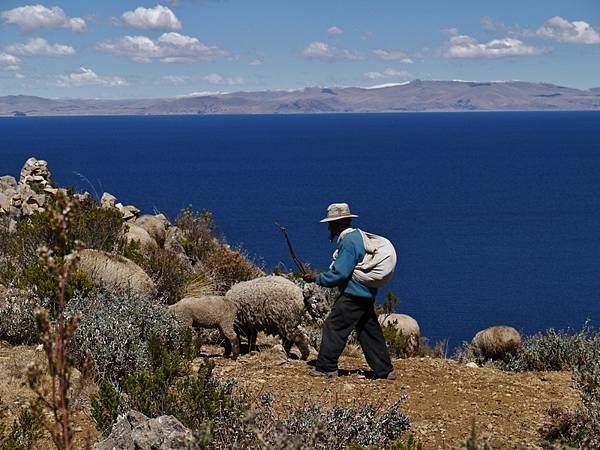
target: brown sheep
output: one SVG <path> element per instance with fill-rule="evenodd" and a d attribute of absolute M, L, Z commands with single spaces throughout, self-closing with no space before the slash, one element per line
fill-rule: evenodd
<path fill-rule="evenodd" d="M 481 356 L 487 359 L 501 359 L 508 354 L 516 352 L 522 346 L 522 339 L 520 334 L 515 328 L 507 326 L 494 326 L 478 332 L 472 340 L 471 345 L 473 352 L 476 356 Z"/>
<path fill-rule="evenodd" d="M 222 337 L 226 339 L 225 356 L 229 356 L 232 352 L 232 357 L 235 361 L 239 354 L 239 341 L 234 328 L 234 323 L 236 318 L 237 310 L 236 306 L 223 296 L 215 296 L 187 297 L 168 307 L 173 312 L 189 327 L 196 326 L 202 328 L 217 329 L 221 332 Z"/>
<path fill-rule="evenodd" d="M 146 295 L 152 295 L 156 293 L 156 288 L 154 283 L 146 273 L 136 264 L 123 256 L 97 250 L 85 249 L 80 252 L 80 261 L 78 267 L 79 271 L 89 276 L 94 284 L 109 291 L 117 293 L 130 292 L 141 296 Z"/>

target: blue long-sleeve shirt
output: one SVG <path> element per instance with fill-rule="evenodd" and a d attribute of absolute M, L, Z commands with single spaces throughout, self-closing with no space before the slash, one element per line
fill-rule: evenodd
<path fill-rule="evenodd" d="M 352 277 L 355 266 L 362 261 L 366 253 L 362 237 L 360 233 L 357 229 L 347 229 L 342 232 L 338 239 L 337 247 L 336 251 L 337 255 L 334 260 L 328 271 L 318 274 L 315 282 L 320 285 L 326 287 L 337 287 L 343 293 L 359 297 L 370 298 L 375 298 L 377 294 L 377 289 L 367 287 Z"/>

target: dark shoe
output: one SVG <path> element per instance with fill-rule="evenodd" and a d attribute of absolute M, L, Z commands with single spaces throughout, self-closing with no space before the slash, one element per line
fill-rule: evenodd
<path fill-rule="evenodd" d="M 387 374 L 382 376 L 376 377 L 376 379 L 383 379 L 392 380 L 396 380 L 396 374 L 395 370 L 393 370 Z"/>
<path fill-rule="evenodd" d="M 337 370 L 329 372 L 326 372 L 320 371 L 315 368 L 313 368 L 313 370 L 308 374 L 311 376 L 316 377 L 320 377 L 331 378 L 338 377 L 338 372 Z"/>

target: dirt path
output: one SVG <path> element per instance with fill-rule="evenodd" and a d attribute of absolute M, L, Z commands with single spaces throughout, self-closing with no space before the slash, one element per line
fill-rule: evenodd
<path fill-rule="evenodd" d="M 316 402 L 331 406 L 337 404 L 356 406 L 367 403 L 384 408 L 389 406 L 404 395 L 409 395 L 403 409 L 412 421 L 415 434 L 424 445 L 424 449 L 455 448 L 468 437 L 473 419 L 479 435 L 488 439 L 493 448 L 538 448 L 540 443 L 537 430 L 546 418 L 546 412 L 551 404 L 572 407 L 578 402 L 578 393 L 572 388 L 570 373 L 510 373 L 484 368 L 471 368 L 450 360 L 418 358 L 394 361 L 398 377 L 396 381 L 379 380 L 375 381 L 364 378 L 356 369 L 368 369 L 363 359 L 355 357 L 342 357 L 340 368 L 351 372 L 336 379 L 316 379 L 308 375 L 311 368 L 305 362 L 294 360 L 284 362 L 260 355 L 242 356 L 238 362 L 217 358 L 215 372 L 219 377 L 236 379 L 238 385 L 252 396 L 270 392 L 274 397 L 274 407 L 279 414 L 285 414 L 292 409 Z"/>

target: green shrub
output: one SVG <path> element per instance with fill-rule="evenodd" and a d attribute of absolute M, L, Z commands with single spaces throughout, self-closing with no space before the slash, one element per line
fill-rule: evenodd
<path fill-rule="evenodd" d="M 148 367 L 150 363 L 150 356 L 147 351 L 147 343 L 154 335 L 173 349 L 179 348 L 184 344 L 187 334 L 174 315 L 159 302 L 152 298 L 139 298 L 126 295 L 115 295 L 105 292 L 98 292 L 87 295 L 75 295 L 67 305 L 67 313 L 70 317 L 80 313 L 81 318 L 78 328 L 72 339 L 72 353 L 78 364 L 83 364 L 89 354 L 98 378 L 117 382 L 138 371 Z"/>
<path fill-rule="evenodd" d="M 28 450 L 34 447 L 34 445 L 42 436 L 42 425 L 38 418 L 29 409 L 24 408 L 8 433 L 5 426 L 0 423 L 0 450 Z"/>
<path fill-rule="evenodd" d="M 406 350 L 408 342 L 407 338 L 404 335 L 401 330 L 397 330 L 393 323 L 382 327 L 383 334 L 389 350 L 391 356 L 398 358 L 402 357 L 406 357 Z"/>
<path fill-rule="evenodd" d="M 214 234 L 215 225 L 213 217 L 211 213 L 205 210 L 198 212 L 194 212 L 192 206 L 189 205 L 181 211 L 175 222 L 177 227 L 182 231 L 184 238 L 180 243 L 189 257 L 196 262 L 203 260 L 208 253 L 213 250 L 217 243 Z"/>
<path fill-rule="evenodd" d="M 97 429 L 104 435 L 109 434 L 112 426 L 116 421 L 120 410 L 121 402 L 121 396 L 112 383 L 105 380 L 102 380 L 99 385 L 99 390 L 95 393 L 91 395 L 91 414 L 92 418 L 96 424 Z"/>
<path fill-rule="evenodd" d="M 140 266 L 143 266 L 144 258 L 141 252 L 141 245 L 140 241 L 134 240 L 129 240 L 122 238 L 119 242 L 119 251 L 122 255 L 135 263 Z"/>
<path fill-rule="evenodd" d="M 80 202 L 77 213 L 73 218 L 69 231 L 69 236 L 71 241 L 78 240 L 84 242 L 87 248 L 111 252 L 116 250 L 122 230 L 124 221 L 121 212 L 115 209 L 106 208 L 102 208 L 97 205 L 92 197 Z"/>
<path fill-rule="evenodd" d="M 263 275 L 262 270 L 249 260 L 241 247 L 234 250 L 223 244 L 214 247 L 212 251 L 207 254 L 201 263 L 202 271 L 210 278 L 218 293 L 224 293 L 228 291 L 230 287 L 239 282 L 250 280 Z"/>
<path fill-rule="evenodd" d="M 239 416 L 246 408 L 243 402 L 237 401 L 231 396 L 232 384 L 224 384 L 217 381 L 212 375 L 214 363 L 205 361 L 194 374 L 190 373 L 191 358 L 195 355 L 184 352 L 172 352 L 156 338 L 151 338 L 148 344 L 149 364 L 147 368 L 129 376 L 121 382 L 124 396 L 120 394 L 110 382 L 103 381 L 98 392 L 92 398 L 92 415 L 99 430 L 106 432 L 114 422 L 123 404 L 129 409 L 134 409 L 150 417 L 157 417 L 163 415 L 174 415 L 185 425 L 193 430 L 202 432 L 211 427 L 212 421 L 218 416 L 222 421 L 226 417 Z"/>
<path fill-rule="evenodd" d="M 165 249 L 155 249 L 147 257 L 143 258 L 142 267 L 154 281 L 157 289 L 158 296 L 165 300 L 167 304 L 171 304 L 175 303 L 183 298 L 185 293 L 187 284 L 192 278 L 193 274 L 189 266 L 180 260 L 177 254 Z"/>

